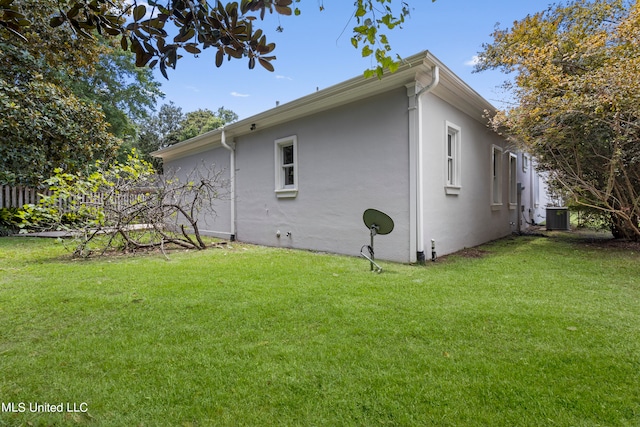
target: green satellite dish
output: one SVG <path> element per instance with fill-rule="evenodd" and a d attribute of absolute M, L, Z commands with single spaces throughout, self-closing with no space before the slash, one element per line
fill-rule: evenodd
<path fill-rule="evenodd" d="M 391 233 L 394 228 L 394 222 L 389 216 L 382 212 L 375 209 L 366 209 L 363 215 L 363 221 L 369 230 L 375 229 L 375 234 L 385 235 Z"/>
<path fill-rule="evenodd" d="M 375 209 L 366 209 L 363 215 L 363 220 L 366 226 L 370 231 L 370 238 L 371 240 L 370 245 L 363 245 L 360 252 L 362 256 L 370 262 L 371 271 L 381 272 L 382 268 L 375 262 L 374 247 L 374 236 L 378 234 L 383 235 L 391 233 L 394 227 L 394 222 L 389 216 L 382 212 Z M 368 256 L 364 251 L 365 247 L 368 251 Z"/>

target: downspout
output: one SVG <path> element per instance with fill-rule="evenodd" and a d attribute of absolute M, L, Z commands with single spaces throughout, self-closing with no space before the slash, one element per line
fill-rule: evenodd
<path fill-rule="evenodd" d="M 231 199 L 230 208 L 230 215 L 231 219 L 230 228 L 230 240 L 235 242 L 236 234 L 236 223 L 235 208 L 236 200 L 235 195 L 236 191 L 235 174 L 236 176 L 235 157 L 235 148 L 227 144 L 226 139 L 226 132 L 225 127 L 222 127 L 221 134 L 221 145 L 230 152 L 230 195 Z"/>
<path fill-rule="evenodd" d="M 416 99 L 417 99 L 423 94 L 432 91 L 439 83 L 440 78 L 439 75 L 439 66 L 435 64 L 432 68 L 432 82 L 428 85 L 420 90 L 416 95 Z"/>
<path fill-rule="evenodd" d="M 432 68 L 432 81 L 428 85 L 416 92 L 413 104 L 415 113 L 417 116 L 417 136 L 416 167 L 416 183 L 415 187 L 416 193 L 416 259 L 418 263 L 425 264 L 424 227 L 424 204 L 423 181 L 424 172 L 423 169 L 423 129 L 420 97 L 425 94 L 431 92 L 439 83 L 439 66 L 435 64 Z"/>

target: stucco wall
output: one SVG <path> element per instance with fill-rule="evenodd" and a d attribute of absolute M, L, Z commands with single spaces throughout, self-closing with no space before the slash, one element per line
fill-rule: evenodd
<path fill-rule="evenodd" d="M 204 170 L 209 167 L 215 171 L 221 171 L 221 180 L 227 184 L 226 189 L 222 193 L 220 199 L 215 200 L 213 204 L 215 211 L 215 215 L 212 215 L 207 212 L 201 212 L 198 216 L 198 225 L 200 230 L 203 235 L 207 235 L 224 238 L 229 238 L 231 229 L 231 203 L 228 183 L 230 178 L 230 158 L 229 151 L 221 147 L 217 147 L 200 153 L 190 155 L 177 159 L 166 161 L 164 165 L 165 173 L 169 176 L 175 171 L 181 182 L 187 182 L 195 167 Z M 192 175 L 191 180 L 195 177 Z"/>
<path fill-rule="evenodd" d="M 390 214 L 396 224 L 393 233 L 375 238 L 376 258 L 407 262 L 415 256 L 410 227 L 410 165 L 416 160 L 409 158 L 409 117 L 407 92 L 405 87 L 283 124 L 254 130 L 232 138 L 236 149 L 235 235 L 238 240 L 256 244 L 358 255 L 362 246 L 369 243 L 369 233 L 361 219 L 365 209 L 374 208 Z M 430 258 L 430 241 L 435 238 L 437 254 L 442 255 L 502 237 L 514 231 L 519 210 L 509 204 L 509 152 L 514 150 L 504 140 L 478 121 L 432 93 L 421 97 L 421 111 L 423 154 L 423 233 L 425 257 Z M 275 191 L 276 140 L 293 136 L 297 137 L 297 196 L 293 198 L 278 198 Z M 196 165 L 213 164 L 229 179 L 230 155 L 226 149 L 218 147 L 166 162 L 167 169 L 177 169 L 183 177 Z M 456 195 L 446 193 L 446 145 L 447 123 L 460 129 L 461 187 Z M 216 201 L 217 217 L 200 216 L 201 228 L 207 234 L 228 237 L 232 227 L 230 200 Z M 493 144 L 502 148 L 502 205 L 497 207 L 491 204 Z M 518 181 L 524 183 L 523 203 L 528 210 L 533 199 L 533 164 L 527 173 L 523 173 L 521 163 L 522 155 L 518 154 Z"/>
<path fill-rule="evenodd" d="M 361 247 L 369 242 L 369 233 L 362 221 L 362 214 L 366 208 L 376 208 L 389 214 L 395 220 L 395 229 L 391 234 L 375 237 L 376 258 L 406 262 L 409 258 L 408 141 L 408 119 L 406 89 L 401 89 L 268 129 L 257 129 L 250 134 L 236 139 L 237 168 L 237 236 L 239 240 L 271 246 L 289 247 L 358 255 Z M 278 199 L 275 193 L 275 179 L 274 140 L 297 135 L 298 163 L 298 195 L 292 199 Z M 279 239 L 276 234 L 279 229 L 281 234 Z"/>
<path fill-rule="evenodd" d="M 442 255 L 468 247 L 472 247 L 509 234 L 512 230 L 511 217 L 515 218 L 515 210 L 510 210 L 508 202 L 508 150 L 503 139 L 490 130 L 486 126 L 445 102 L 433 94 L 422 97 L 422 115 L 424 136 L 424 224 L 425 254 L 428 260 L 431 255 L 431 239 L 435 239 L 437 254 Z M 447 121 L 459 127 L 461 134 L 461 186 L 459 194 L 453 195 L 445 193 L 446 177 L 446 150 Z M 502 207 L 496 208 L 491 206 L 492 168 L 492 148 L 494 144 L 504 148 L 503 155 Z"/>

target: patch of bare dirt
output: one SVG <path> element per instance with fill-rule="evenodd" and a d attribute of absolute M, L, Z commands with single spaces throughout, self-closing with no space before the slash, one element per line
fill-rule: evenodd
<path fill-rule="evenodd" d="M 470 248 L 465 248 L 459 251 L 452 253 L 440 256 L 436 259 L 441 262 L 445 262 L 452 258 L 458 257 L 470 259 L 479 259 L 484 257 L 490 254 L 490 251 L 484 250 L 477 247 Z M 432 260 L 430 258 L 426 260 L 429 262 Z"/>
<path fill-rule="evenodd" d="M 481 249 L 477 248 L 473 247 L 475 248 L 466 248 L 455 253 L 451 255 L 453 255 L 465 258 L 481 258 L 485 256 L 491 252 Z"/>

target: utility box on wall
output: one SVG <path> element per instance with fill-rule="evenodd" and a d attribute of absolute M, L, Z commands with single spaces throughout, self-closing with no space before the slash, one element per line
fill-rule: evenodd
<path fill-rule="evenodd" d="M 570 230 L 570 223 L 569 212 L 568 208 L 564 207 L 546 207 L 546 230 Z"/>

